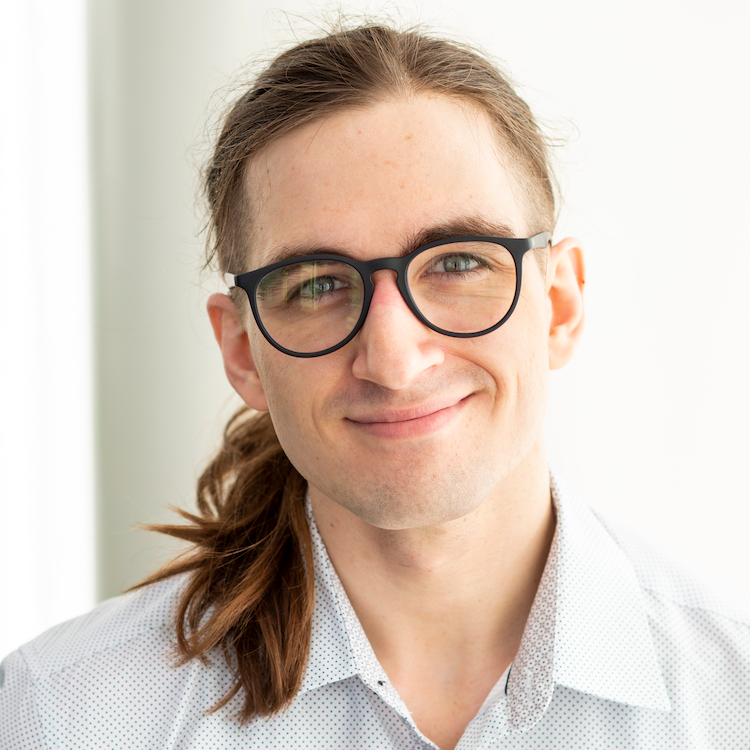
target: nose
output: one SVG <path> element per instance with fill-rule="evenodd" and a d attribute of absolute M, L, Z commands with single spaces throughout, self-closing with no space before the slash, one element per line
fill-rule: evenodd
<path fill-rule="evenodd" d="M 425 371 L 444 362 L 444 352 L 434 339 L 440 335 L 427 327 L 416 317 L 406 303 L 397 286 L 395 271 L 381 270 L 373 274 L 374 290 L 366 320 L 354 340 L 357 350 L 352 371 L 356 378 L 370 381 L 392 390 L 407 388 Z"/>

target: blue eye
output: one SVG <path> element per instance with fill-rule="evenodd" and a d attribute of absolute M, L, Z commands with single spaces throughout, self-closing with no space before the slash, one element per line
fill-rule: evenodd
<path fill-rule="evenodd" d="M 451 273 L 457 273 L 466 272 L 472 270 L 480 265 L 475 258 L 469 255 L 451 255 L 442 257 L 438 266 L 442 265 L 444 272 Z"/>
<path fill-rule="evenodd" d="M 341 281 L 331 276 L 324 276 L 322 277 L 316 277 L 312 278 L 300 285 L 299 292 L 300 296 L 309 297 L 314 297 L 319 296 L 333 292 L 342 287 Z"/>

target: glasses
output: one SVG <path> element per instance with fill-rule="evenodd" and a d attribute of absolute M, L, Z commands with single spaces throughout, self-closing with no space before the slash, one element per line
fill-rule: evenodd
<path fill-rule="evenodd" d="M 547 246 L 552 238 L 548 231 L 526 239 L 479 236 L 457 236 L 430 242 L 401 257 L 379 258 L 364 262 L 333 254 L 319 254 L 284 260 L 240 275 L 224 274 L 227 286 L 245 289 L 256 322 L 264 337 L 278 350 L 295 357 L 317 357 L 336 351 L 353 339 L 365 321 L 374 290 L 372 275 L 379 270 L 396 271 L 398 289 L 413 314 L 426 326 L 443 335 L 462 338 L 482 336 L 500 327 L 512 314 L 520 295 L 523 257 L 530 250 Z"/>

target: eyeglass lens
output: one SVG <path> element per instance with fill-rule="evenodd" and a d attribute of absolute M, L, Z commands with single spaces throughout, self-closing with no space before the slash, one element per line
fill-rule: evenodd
<path fill-rule="evenodd" d="M 491 328 L 505 316 L 513 303 L 516 287 L 516 270 L 513 256 L 501 245 L 480 240 L 439 245 L 419 253 L 409 265 L 407 277 L 408 286 L 417 308 L 432 325 L 452 333 L 475 333 Z M 352 332 L 361 314 L 365 296 L 363 279 L 354 267 L 343 261 L 304 261 L 284 266 L 266 275 L 257 286 L 256 299 L 260 318 L 269 335 L 282 347 L 298 353 L 315 353 L 336 346 Z"/>

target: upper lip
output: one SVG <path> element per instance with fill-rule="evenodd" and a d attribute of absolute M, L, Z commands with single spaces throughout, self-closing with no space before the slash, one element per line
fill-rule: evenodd
<path fill-rule="evenodd" d="M 349 420 L 361 423 L 389 423 L 405 421 L 424 417 L 444 409 L 452 407 L 462 401 L 467 396 L 448 396 L 420 404 L 407 407 L 382 409 L 348 417 Z"/>

